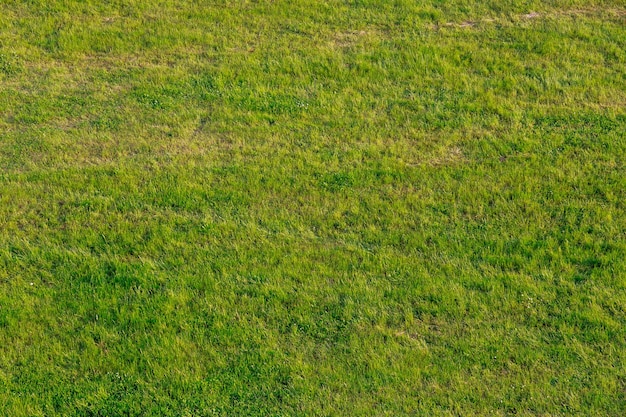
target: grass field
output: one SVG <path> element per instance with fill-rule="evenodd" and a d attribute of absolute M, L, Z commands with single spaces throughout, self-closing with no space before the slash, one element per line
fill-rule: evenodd
<path fill-rule="evenodd" d="M 0 5 L 0 416 L 506 416 L 626 416 L 626 5 L 623 1 L 313 0 L 204 1 L 156 0 L 3 0 Z"/>

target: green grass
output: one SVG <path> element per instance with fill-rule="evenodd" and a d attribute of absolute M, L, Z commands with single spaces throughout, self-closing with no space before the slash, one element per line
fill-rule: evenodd
<path fill-rule="evenodd" d="M 213 1 L 135 0 L 99 1 L 4 0 L 0 6 L 0 415 L 13 416 L 338 416 L 412 415 L 419 416 L 617 416 L 626 414 L 626 9 L 622 1 L 305 1 Z"/>

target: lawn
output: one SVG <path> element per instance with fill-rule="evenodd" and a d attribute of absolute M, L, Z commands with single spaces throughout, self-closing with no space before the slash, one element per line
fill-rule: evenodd
<path fill-rule="evenodd" d="M 0 5 L 0 416 L 617 416 L 626 415 L 626 5 L 623 1 L 331 0 L 115 0 L 4 0 Z"/>

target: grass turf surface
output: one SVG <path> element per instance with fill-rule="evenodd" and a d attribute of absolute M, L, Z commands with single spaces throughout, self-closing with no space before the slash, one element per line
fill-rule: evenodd
<path fill-rule="evenodd" d="M 9 1 L 0 4 L 0 414 L 13 416 L 396 415 L 626 415 L 626 6 L 621 2 L 327 1 L 75 1 Z"/>

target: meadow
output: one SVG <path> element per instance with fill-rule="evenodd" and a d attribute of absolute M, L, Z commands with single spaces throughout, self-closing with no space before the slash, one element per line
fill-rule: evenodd
<path fill-rule="evenodd" d="M 626 416 L 626 5 L 623 1 L 327 0 L 114 0 L 5 0 L 0 3 L 0 416 Z"/>

